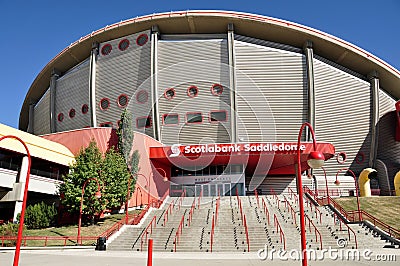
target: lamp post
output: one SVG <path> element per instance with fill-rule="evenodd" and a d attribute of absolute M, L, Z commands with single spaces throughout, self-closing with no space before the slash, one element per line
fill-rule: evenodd
<path fill-rule="evenodd" d="M 132 178 L 139 176 L 139 175 L 145 178 L 146 180 L 146 184 L 148 184 L 148 205 L 150 202 L 150 197 L 149 190 L 150 192 L 149 183 L 149 179 L 144 175 L 140 173 L 135 173 L 135 174 L 130 176 L 128 180 L 128 187 L 126 199 L 125 208 L 125 224 L 128 224 L 129 217 L 128 216 L 129 199 L 130 191 L 130 187 Z"/>
<path fill-rule="evenodd" d="M 100 186 L 98 179 L 94 178 L 88 178 L 84 183 L 82 189 L 80 207 L 79 217 L 78 226 L 78 231 L 77 240 L 78 244 L 82 244 L 81 233 L 81 227 L 82 213 L 83 203 L 83 199 L 85 188 L 87 184 L 89 181 L 94 180 L 96 181 L 98 186 L 98 190 L 95 194 L 96 199 L 101 197 Z"/>
<path fill-rule="evenodd" d="M 158 167 L 154 169 L 159 170 L 161 170 L 164 174 L 163 181 L 166 182 L 168 181 L 168 178 L 166 172 L 163 168 Z"/>
<path fill-rule="evenodd" d="M 299 198 L 300 218 L 301 241 L 302 263 L 303 266 L 307 266 L 306 246 L 305 221 L 304 207 L 303 196 L 303 190 L 301 176 L 301 171 L 300 148 L 300 141 L 303 130 L 307 125 L 312 135 L 313 141 L 313 151 L 309 155 L 307 162 L 311 168 L 318 168 L 323 166 L 324 162 L 324 155 L 320 152 L 316 150 L 316 144 L 315 135 L 312 127 L 310 123 L 304 122 L 299 131 L 297 145 L 297 181 Z"/>
<path fill-rule="evenodd" d="M 16 247 L 13 264 L 14 266 L 18 266 L 19 264 L 20 249 L 22 240 L 23 227 L 24 221 L 24 217 L 26 206 L 28 190 L 29 180 L 30 176 L 31 162 L 31 156 L 28 148 L 26 144 L 23 140 L 16 136 L 11 135 L 7 135 L 2 137 L 1 136 L 0 141 L 1 141 L 5 139 L 14 139 L 20 142 L 24 147 L 26 151 L 28 159 L 28 166 L 25 183 L 23 200 L 22 207 L 19 224 L 18 231 Z"/>
<path fill-rule="evenodd" d="M 340 180 L 339 182 L 338 177 L 339 173 L 343 171 L 343 170 L 347 170 L 352 176 L 354 180 L 356 192 L 357 201 L 357 205 L 358 211 L 359 221 L 362 221 L 362 216 L 360 206 L 359 197 L 358 184 L 356 176 L 354 172 L 348 168 L 343 168 L 339 170 L 336 175 L 336 181 L 335 179 L 334 184 L 338 186 L 340 185 Z"/>

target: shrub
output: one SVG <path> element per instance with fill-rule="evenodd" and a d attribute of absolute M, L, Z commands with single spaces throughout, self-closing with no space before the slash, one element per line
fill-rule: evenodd
<path fill-rule="evenodd" d="M 49 227 L 55 225 L 56 218 L 57 214 L 57 211 L 54 205 L 48 205 L 43 202 L 33 205 L 31 205 L 26 208 L 24 220 L 24 224 L 30 229 L 37 229 Z"/>
<path fill-rule="evenodd" d="M 17 237 L 18 233 L 19 224 L 9 223 L 7 223 L 0 226 L 0 235 L 3 236 L 13 237 Z M 7 240 L 2 244 L 5 246 L 14 246 L 16 245 L 16 241 L 14 240 Z"/>

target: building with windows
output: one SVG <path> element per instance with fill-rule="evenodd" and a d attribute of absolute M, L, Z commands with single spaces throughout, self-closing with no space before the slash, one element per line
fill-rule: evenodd
<path fill-rule="evenodd" d="M 22 209 L 22 205 L 27 173 L 29 166 L 29 161 L 25 147 L 15 137 L 21 139 L 25 144 L 29 151 L 31 160 L 30 169 L 30 178 L 28 190 L 29 198 L 29 202 L 33 204 L 40 201 L 55 202 L 58 198 L 58 186 L 62 181 L 62 175 L 68 173 L 69 166 L 74 160 L 74 156 L 70 150 L 65 146 L 19 130 L 0 124 L 0 224 L 6 221 L 11 220 L 15 221 Z"/>
<path fill-rule="evenodd" d="M 332 180 L 340 169 L 350 169 L 357 174 L 367 167 L 378 169 L 378 178 L 370 183 L 381 195 L 389 195 L 393 189 L 393 179 L 400 166 L 400 117 L 395 105 L 400 96 L 400 72 L 385 62 L 364 50 L 329 34 L 295 23 L 258 15 L 227 11 L 183 11 L 148 15 L 119 22 L 91 33 L 72 43 L 51 60 L 40 72 L 30 87 L 21 110 L 19 124 L 21 130 L 61 143 L 73 151 L 86 144 L 93 132 L 98 136 L 99 145 L 106 147 L 119 123 L 121 112 L 126 109 L 129 113 L 135 133 L 134 148 L 140 151 L 140 175 L 131 205 L 139 199 L 145 201 L 147 197 L 138 194 L 150 192 L 152 197 L 160 197 L 169 191 L 170 195 L 178 195 L 184 190 L 190 195 L 224 195 L 251 193 L 255 188 L 266 194 L 272 189 L 281 192 L 291 186 L 295 187 L 295 156 L 298 148 L 302 154 L 302 163 L 313 149 L 308 131 L 302 137 L 302 144 L 297 148 L 297 134 L 302 123 L 308 122 L 315 128 L 318 149 L 325 154 L 327 178 Z M 314 171 L 311 179 L 305 178 L 305 182 L 317 188 L 325 187 L 323 172 Z M 348 186 L 354 190 L 353 178 L 348 175 Z M 305 162 L 301 169 L 307 170 Z"/>

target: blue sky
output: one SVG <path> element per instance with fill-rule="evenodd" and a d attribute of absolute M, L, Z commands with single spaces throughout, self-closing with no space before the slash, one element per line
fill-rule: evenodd
<path fill-rule="evenodd" d="M 0 116 L 0 123 L 17 128 L 20 110 L 26 93 L 36 76 L 47 63 L 69 44 L 96 30 L 111 24 L 134 17 L 153 13 L 193 9 L 200 10 L 229 10 L 253 13 L 282 19 L 308 26 L 325 32 L 345 40 L 358 46 L 382 59 L 396 68 L 400 70 L 400 0 L 337 0 L 333 1 L 315 0 L 249 0 L 211 1 L 207 0 L 191 1 L 166 0 L 160 1 L 124 1 L 100 0 L 96 1 L 80 0 L 59 1 L 39 0 L 0 0 L 0 49 L 1 53 L 0 72 L 0 89 L 1 93 Z"/>

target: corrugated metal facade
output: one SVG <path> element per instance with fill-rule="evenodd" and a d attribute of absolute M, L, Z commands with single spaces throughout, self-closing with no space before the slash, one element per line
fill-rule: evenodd
<path fill-rule="evenodd" d="M 230 116 L 230 104 L 228 54 L 227 41 L 224 39 L 216 39 L 212 40 L 163 41 L 158 42 L 158 96 L 161 127 L 161 141 L 165 144 L 172 144 L 176 143 L 185 144 L 193 144 L 205 142 L 212 142 L 223 143 L 230 142 L 231 131 L 229 122 Z M 209 115 L 210 111 L 217 111 L 222 110 L 227 111 L 227 120 L 222 122 L 209 122 Z M 198 123 L 186 124 L 186 114 L 192 112 L 198 112 L 202 113 L 203 119 L 203 123 Z M 162 125 L 163 117 L 166 114 L 179 114 L 179 125 Z M 219 84 L 223 86 L 223 90 L 221 95 L 214 95 L 211 90 L 213 84 Z M 198 89 L 198 95 L 194 97 L 188 97 L 188 88 L 195 85 Z M 175 96 L 171 99 L 167 99 L 164 95 L 165 91 L 171 88 L 175 90 Z"/>
<path fill-rule="evenodd" d="M 307 94 L 305 60 L 304 54 L 281 50 L 256 44 L 252 44 L 239 41 L 235 41 L 237 96 L 236 95 L 238 122 L 238 140 L 244 142 L 275 141 L 296 141 L 300 125 L 307 120 Z"/>
<path fill-rule="evenodd" d="M 82 107 L 84 104 L 89 105 L 89 73 L 90 69 L 89 64 L 89 60 L 85 60 L 85 61 L 71 70 L 58 79 L 56 85 L 56 96 L 55 105 L 56 115 L 63 113 L 64 119 L 61 121 L 56 120 L 56 131 L 58 132 L 82 128 L 90 126 L 90 115 L 88 111 L 85 115 L 82 112 Z M 75 115 L 73 116 L 73 110 L 71 113 L 72 117 L 70 117 L 70 113 L 71 109 L 75 109 Z"/>
<path fill-rule="evenodd" d="M 380 89 L 379 92 L 379 118 L 380 118 L 389 112 L 394 111 L 395 109 L 395 105 L 396 101 L 385 92 L 384 91 Z"/>
<path fill-rule="evenodd" d="M 47 134 L 50 133 L 50 89 L 48 89 L 39 102 L 35 105 L 34 110 L 34 134 L 37 135 Z"/>
<path fill-rule="evenodd" d="M 325 166 L 328 175 L 335 175 L 338 170 L 345 167 L 349 167 L 356 173 L 360 172 L 363 168 L 367 167 L 369 158 L 371 141 L 370 133 L 371 125 L 371 89 L 369 83 L 334 67 L 316 58 L 314 60 L 314 68 L 316 99 L 316 117 L 315 130 L 317 140 L 329 142 L 335 146 L 337 152 L 346 152 L 347 156 L 347 161 L 343 164 L 339 164 L 334 160 L 329 160 Z"/>
<path fill-rule="evenodd" d="M 133 122 L 138 117 L 147 116 L 151 116 L 151 105 L 150 96 L 151 90 L 150 86 L 147 86 L 143 83 L 150 83 L 146 80 L 151 76 L 151 50 L 150 31 L 145 31 L 113 40 L 105 43 L 100 44 L 96 68 L 96 113 L 98 126 L 107 123 L 112 123 L 113 127 L 117 128 L 117 123 L 123 110 L 127 106 L 118 104 L 118 100 L 121 95 L 125 95 L 130 103 L 129 109 L 134 110 L 133 117 Z M 136 92 L 143 90 L 148 94 L 147 100 L 142 103 L 137 102 Z M 101 101 L 106 98 L 109 103 L 109 107 L 104 109 L 100 107 Z M 151 135 L 151 127 L 146 130 L 146 134 Z M 135 125 L 133 129 L 139 131 L 143 131 L 143 129 L 137 129 Z M 111 45 L 111 50 L 107 55 L 107 49 L 109 50 Z"/>

